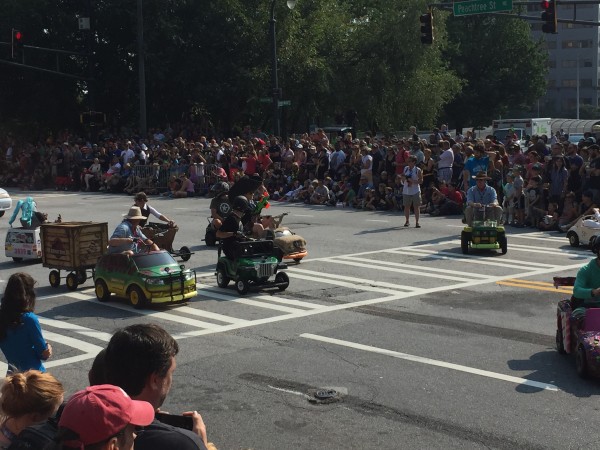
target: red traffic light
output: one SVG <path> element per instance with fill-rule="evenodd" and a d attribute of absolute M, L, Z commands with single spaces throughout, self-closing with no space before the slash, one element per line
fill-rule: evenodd
<path fill-rule="evenodd" d="M 16 41 L 21 41 L 23 36 L 21 32 L 19 31 L 15 31 L 14 33 L 14 37 Z"/>
<path fill-rule="evenodd" d="M 550 7 L 551 2 L 548 0 L 542 0 L 540 3 L 541 8 L 545 10 L 549 9 Z"/>

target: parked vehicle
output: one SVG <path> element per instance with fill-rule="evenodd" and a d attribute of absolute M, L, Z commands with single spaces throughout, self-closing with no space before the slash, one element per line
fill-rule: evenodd
<path fill-rule="evenodd" d="M 12 200 L 9 194 L 6 190 L 2 189 L 0 189 L 0 218 L 4 215 L 6 211 L 12 208 Z"/>
<path fill-rule="evenodd" d="M 494 120 L 492 124 L 493 133 L 496 134 L 496 131 L 502 129 L 520 129 L 524 130 L 524 134 L 529 136 L 538 135 L 538 136 L 545 135 L 550 137 L 552 132 L 552 118 L 521 118 L 519 119 L 502 119 Z M 501 137 L 503 141 L 506 134 Z"/>

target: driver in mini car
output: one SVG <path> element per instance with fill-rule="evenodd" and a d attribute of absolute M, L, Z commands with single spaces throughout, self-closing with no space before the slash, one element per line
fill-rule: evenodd
<path fill-rule="evenodd" d="M 137 244 L 140 242 L 148 246 L 148 251 L 158 251 L 159 247 L 142 233 L 139 225 L 141 221 L 147 219 L 142 214 L 139 206 L 134 206 L 129 209 L 128 214 L 124 215 L 124 220 L 117 226 L 108 242 L 109 246 L 108 251 L 109 254 L 122 253 L 131 256 L 142 251 Z"/>
<path fill-rule="evenodd" d="M 242 217 L 252 210 L 248 200 L 245 196 L 241 195 L 234 198 L 232 202 L 232 210 L 230 215 L 226 217 L 221 226 L 216 232 L 217 239 L 220 239 L 222 249 L 226 257 L 231 260 L 235 260 L 236 258 L 235 246 L 238 241 L 242 241 L 246 239 L 245 235 L 243 233 Z"/>
<path fill-rule="evenodd" d="M 499 221 L 501 219 L 503 211 L 501 206 L 498 203 L 496 190 L 487 184 L 487 180 L 491 179 L 486 172 L 480 171 L 477 175 L 472 177 L 472 178 L 476 180 L 476 185 L 468 189 L 467 194 L 467 206 L 465 210 L 465 217 L 467 225 L 472 227 L 474 213 L 475 209 L 487 207 L 486 216 L 493 220 Z"/>

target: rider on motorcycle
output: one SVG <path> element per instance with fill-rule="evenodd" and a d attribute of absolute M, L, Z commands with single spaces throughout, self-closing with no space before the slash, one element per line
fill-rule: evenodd
<path fill-rule="evenodd" d="M 218 230 L 222 225 L 225 219 L 231 212 L 231 207 L 228 196 L 229 186 L 227 182 L 216 182 L 211 188 L 211 193 L 215 194 L 211 202 L 210 206 L 212 221 L 212 225 L 215 230 Z"/>

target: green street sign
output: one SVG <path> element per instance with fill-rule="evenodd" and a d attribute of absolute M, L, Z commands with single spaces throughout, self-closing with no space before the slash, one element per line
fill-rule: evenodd
<path fill-rule="evenodd" d="M 282 107 L 283 106 L 291 106 L 291 100 L 282 100 L 278 102 L 278 106 Z"/>
<path fill-rule="evenodd" d="M 453 7 L 454 16 L 460 16 L 491 13 L 505 11 L 511 11 L 513 8 L 513 4 L 512 0 L 470 0 L 466 1 L 454 2 Z"/>
<path fill-rule="evenodd" d="M 274 100 L 270 97 L 264 97 L 259 99 L 259 102 L 264 103 L 270 103 Z"/>

